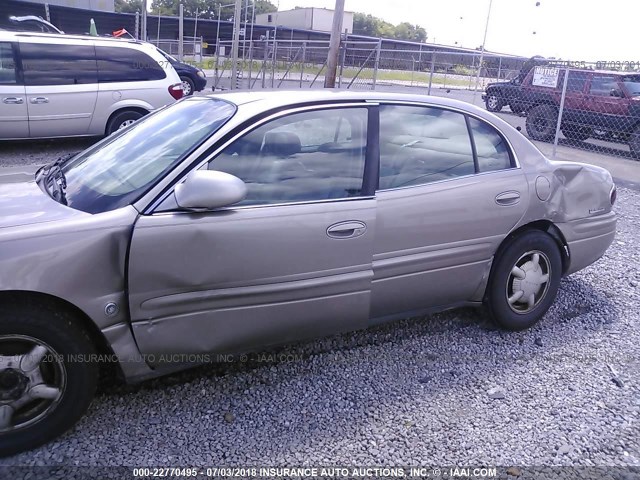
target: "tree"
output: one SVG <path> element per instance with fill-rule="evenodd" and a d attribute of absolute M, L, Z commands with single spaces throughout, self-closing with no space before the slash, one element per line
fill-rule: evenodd
<path fill-rule="evenodd" d="M 369 14 L 355 13 L 354 18 L 353 30 L 354 34 L 383 38 L 392 38 L 420 42 L 425 42 L 427 38 L 427 34 L 426 30 L 418 25 L 413 25 L 407 22 L 403 22 L 396 26 L 379 18 Z"/>
<path fill-rule="evenodd" d="M 142 0 L 115 0 L 115 12 L 122 13 L 133 13 L 142 11 Z"/>
<path fill-rule="evenodd" d="M 219 5 L 227 5 L 234 2 L 230 0 L 221 1 L 217 0 L 213 1 L 209 0 L 153 0 L 152 9 L 152 14 L 170 15 L 175 16 L 179 15 L 179 6 L 182 2 L 184 6 L 184 16 L 188 18 L 195 18 L 197 13 L 198 18 L 213 19 L 218 19 L 218 9 Z M 255 15 L 277 11 L 277 6 L 266 0 L 251 0 L 242 2 L 241 19 L 244 22 L 245 14 L 245 10 L 247 10 L 249 21 L 254 10 L 253 4 L 255 4 Z M 233 4 L 222 8 L 220 14 L 222 20 L 232 20 L 235 10 Z M 127 1 L 125 0 L 116 0 L 119 1 Z"/>

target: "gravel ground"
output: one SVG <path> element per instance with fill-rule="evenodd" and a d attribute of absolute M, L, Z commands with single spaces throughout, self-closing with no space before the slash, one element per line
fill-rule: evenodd
<path fill-rule="evenodd" d="M 616 210 L 620 216 L 618 236 L 606 256 L 596 264 L 562 281 L 559 297 L 541 324 L 526 332 L 506 333 L 493 328 L 482 310 L 462 309 L 424 318 L 414 318 L 347 335 L 336 336 L 249 357 L 249 361 L 203 367 L 134 386 L 103 386 L 86 417 L 69 433 L 42 448 L 0 461 L 0 465 L 184 465 L 275 465 L 493 465 L 640 466 L 640 319 L 639 298 L 640 268 L 640 192 L 620 188 Z"/>
<path fill-rule="evenodd" d="M 27 141 L 6 141 L 0 142 L 0 167 L 10 167 L 24 165 L 35 165 L 44 164 L 50 162 L 58 157 L 67 154 L 84 150 L 100 139 L 98 138 L 78 138 L 74 139 L 36 140 Z"/>

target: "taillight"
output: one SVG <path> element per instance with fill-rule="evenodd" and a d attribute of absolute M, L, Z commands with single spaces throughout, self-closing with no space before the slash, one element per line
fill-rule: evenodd
<path fill-rule="evenodd" d="M 175 100 L 180 100 L 183 96 L 183 91 L 181 82 L 168 87 L 168 90 L 170 94 Z"/>
<path fill-rule="evenodd" d="M 613 186 L 613 187 L 610 194 L 610 202 L 612 206 L 614 205 L 617 199 L 617 190 L 615 186 Z"/>

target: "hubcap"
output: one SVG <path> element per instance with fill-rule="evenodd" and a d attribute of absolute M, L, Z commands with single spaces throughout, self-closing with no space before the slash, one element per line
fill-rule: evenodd
<path fill-rule="evenodd" d="M 490 108 L 494 108 L 493 109 L 497 108 L 498 103 L 498 99 L 497 97 L 492 95 L 492 96 L 489 97 L 488 101 Z"/>
<path fill-rule="evenodd" d="M 182 81 L 183 95 L 186 96 L 190 95 L 191 93 L 191 86 L 189 82 L 187 81 Z"/>
<path fill-rule="evenodd" d="M 52 348 L 40 340 L 29 336 L 15 335 L 2 335 L 0 339 L 0 433 L 7 432 L 26 427 L 41 420 L 54 410 L 61 399 L 66 387 L 66 369 L 61 359 Z"/>
<path fill-rule="evenodd" d="M 551 274 L 550 262 L 547 256 L 541 251 L 530 251 L 521 256 L 516 262 L 511 271 L 507 281 L 506 290 L 506 295 L 508 303 L 513 311 L 519 314 L 525 314 L 530 312 L 537 307 L 545 297 L 548 290 L 550 276 Z"/>
<path fill-rule="evenodd" d="M 125 128 L 133 124 L 137 120 L 131 119 L 130 119 L 122 122 L 118 128 L 118 130 Z"/>

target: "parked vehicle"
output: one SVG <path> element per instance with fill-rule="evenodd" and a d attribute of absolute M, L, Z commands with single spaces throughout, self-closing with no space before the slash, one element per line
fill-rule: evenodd
<path fill-rule="evenodd" d="M 482 97 L 485 102 L 487 110 L 494 112 L 501 111 L 505 106 L 509 106 L 513 113 L 520 114 L 526 111 L 526 106 L 519 100 L 521 96 L 521 87 L 525 78 L 534 67 L 549 64 L 545 58 L 538 56 L 534 56 L 525 62 L 517 76 L 509 81 L 489 83 L 485 89 L 485 93 Z"/>
<path fill-rule="evenodd" d="M 27 15 L 25 16 L 12 16 L 8 17 L 7 21 L 0 22 L 0 29 L 18 31 L 23 31 L 47 33 L 64 34 L 64 32 L 60 30 L 52 24 L 39 16 L 31 15 Z"/>
<path fill-rule="evenodd" d="M 572 69 L 569 73 L 561 126 L 562 134 L 569 139 L 580 141 L 596 136 L 600 139 L 610 139 L 628 143 L 632 155 L 636 158 L 640 158 L 640 75 L 621 72 Z M 550 141 L 555 137 L 564 81 L 564 71 L 560 69 L 557 73 L 557 82 L 552 87 L 535 85 L 533 72 L 531 72 L 523 84 L 521 92 L 521 102 L 526 105 L 527 111 L 526 130 L 533 140 Z"/>
<path fill-rule="evenodd" d="M 174 102 L 182 97 L 182 84 L 176 71 L 153 46 L 132 40 L 112 39 L 98 37 L 8 32 L 0 30 L 0 135 L 0 139 L 15 139 L 107 135 L 127 126 L 153 110 Z"/>
<path fill-rule="evenodd" d="M 201 69 L 183 62 L 181 62 L 169 54 L 158 48 L 158 50 L 172 66 L 178 74 L 182 83 L 183 92 L 184 96 L 188 96 L 193 95 L 194 92 L 204 90 L 207 83 L 205 72 Z"/>
<path fill-rule="evenodd" d="M 47 442 L 74 424 L 89 407 L 99 368 L 94 355 L 112 359 L 129 382 L 150 378 L 206 361 L 204 355 L 248 352 L 274 345 L 363 328 L 379 322 L 465 305 L 486 305 L 495 322 L 509 330 L 524 330 L 539 321 L 555 299 L 561 277 L 587 267 L 602 256 L 615 237 L 615 187 L 607 170 L 586 164 L 548 161 L 525 137 L 501 119 L 472 105 L 444 98 L 370 92 L 321 91 L 241 92 L 188 98 L 147 117 L 73 157 L 45 165 L 30 179 L 7 176 L 0 186 L 0 454 L 7 455 Z"/>

